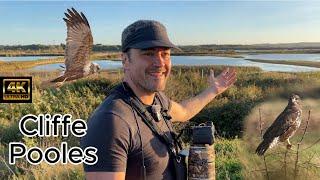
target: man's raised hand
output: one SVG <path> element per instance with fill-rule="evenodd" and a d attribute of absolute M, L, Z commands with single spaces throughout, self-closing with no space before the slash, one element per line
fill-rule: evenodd
<path fill-rule="evenodd" d="M 223 70 L 223 72 L 216 77 L 214 75 L 214 70 L 212 69 L 210 70 L 210 74 L 208 78 L 209 86 L 213 88 L 215 91 L 217 95 L 222 93 L 230 87 L 236 80 L 236 72 L 235 68 L 227 68 Z"/>

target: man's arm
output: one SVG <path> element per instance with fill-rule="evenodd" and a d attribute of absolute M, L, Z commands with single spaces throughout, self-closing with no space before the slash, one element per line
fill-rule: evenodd
<path fill-rule="evenodd" d="M 86 179 L 89 180 L 124 180 L 125 178 L 125 172 L 86 172 Z"/>
<path fill-rule="evenodd" d="M 182 122 L 187 121 L 197 114 L 198 113 L 210 102 L 219 94 L 223 93 L 226 90 L 236 81 L 236 72 L 234 68 L 232 69 L 226 68 L 221 74 L 216 77 L 214 77 L 214 73 L 212 69 L 208 79 L 209 83 L 209 87 L 196 96 L 178 103 L 173 101 L 171 101 L 171 108 L 169 112 L 173 119 L 173 121 L 178 121 Z"/>

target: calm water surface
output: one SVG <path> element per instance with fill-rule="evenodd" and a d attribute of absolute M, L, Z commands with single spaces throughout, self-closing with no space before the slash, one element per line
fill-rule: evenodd
<path fill-rule="evenodd" d="M 320 62 L 320 54 L 256 54 L 252 55 L 248 54 L 250 55 L 244 55 L 245 59 L 252 59 L 269 60 L 285 60 L 289 61 L 294 60 L 313 61 Z"/>
<path fill-rule="evenodd" d="M 20 56 L 18 57 L 0 57 L 0 60 L 5 61 L 28 61 L 42 59 L 52 59 L 62 57 L 64 56 Z"/>
<path fill-rule="evenodd" d="M 213 56 L 172 56 L 172 65 L 185 65 L 189 66 L 202 65 L 219 65 L 242 66 L 252 66 L 259 67 L 265 71 L 270 71 L 293 72 L 297 72 L 316 71 L 320 71 L 320 68 L 316 68 L 300 66 L 288 65 L 283 65 L 263 63 L 253 62 L 246 60 L 243 58 L 218 57 Z M 122 67 L 122 63 L 119 61 L 101 60 L 93 61 L 98 64 L 104 69 L 116 69 Z M 50 64 L 37 66 L 31 69 L 34 70 L 52 70 L 61 69 L 60 65 L 65 65 L 62 63 L 58 63 L 56 64 Z"/>
<path fill-rule="evenodd" d="M 121 61 L 102 60 L 95 60 L 97 61 L 92 61 L 94 62 L 98 64 L 99 64 L 102 69 L 117 69 L 122 67 L 122 65 Z M 65 66 L 64 63 L 57 63 L 53 64 L 49 64 L 36 66 L 31 69 L 33 70 L 37 70 L 44 71 L 48 70 L 50 71 L 52 70 L 63 69 L 59 66 Z"/>

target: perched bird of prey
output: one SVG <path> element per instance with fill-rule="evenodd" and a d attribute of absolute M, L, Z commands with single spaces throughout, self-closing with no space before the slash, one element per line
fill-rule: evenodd
<path fill-rule="evenodd" d="M 57 86 L 61 86 L 65 81 L 69 81 L 74 80 L 96 73 L 100 69 L 99 65 L 90 61 L 90 53 L 92 49 L 93 43 L 93 39 L 89 24 L 85 16 L 81 11 L 80 15 L 74 8 L 70 9 L 67 9 L 68 13 L 65 13 L 66 18 L 63 18 L 66 23 L 67 29 L 67 33 L 65 55 L 65 71 L 57 78 L 52 80 L 51 82 L 55 82 Z"/>
<path fill-rule="evenodd" d="M 301 100 L 299 96 L 294 94 L 292 95 L 291 95 L 288 101 L 288 104 L 284 110 L 276 119 L 272 124 L 266 131 L 263 136 L 263 140 L 259 145 L 256 150 L 256 153 L 261 156 L 262 155 L 270 148 L 274 147 L 279 141 L 282 142 L 287 142 L 287 148 L 290 149 L 292 145 L 291 144 L 289 140 L 290 137 L 292 137 L 299 127 L 301 123 L 302 117 Z"/>

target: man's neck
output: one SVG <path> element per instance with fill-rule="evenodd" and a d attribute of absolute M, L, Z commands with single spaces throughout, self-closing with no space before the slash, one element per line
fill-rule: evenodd
<path fill-rule="evenodd" d="M 144 89 L 140 87 L 135 85 L 132 81 L 128 81 L 124 80 L 124 82 L 126 82 L 130 87 L 134 93 L 141 101 L 143 103 L 146 105 L 152 105 L 153 101 L 154 101 L 155 93 L 156 92 L 148 92 Z"/>

